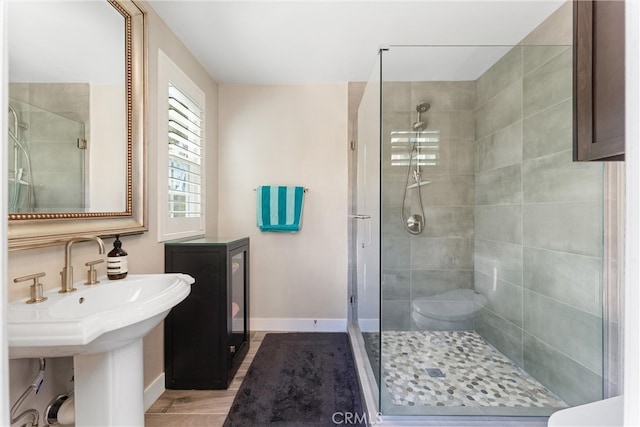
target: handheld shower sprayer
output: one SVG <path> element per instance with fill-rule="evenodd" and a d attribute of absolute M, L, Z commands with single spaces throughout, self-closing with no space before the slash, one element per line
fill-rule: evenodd
<path fill-rule="evenodd" d="M 424 210 L 421 192 L 421 187 L 430 182 L 421 180 L 420 163 L 420 152 L 419 137 L 418 133 L 424 131 L 427 127 L 427 121 L 422 119 L 422 114 L 430 109 L 430 104 L 426 102 L 422 102 L 416 106 L 417 116 L 417 121 L 412 124 L 412 131 L 416 133 L 410 145 L 409 160 L 403 197 L 401 213 L 401 218 L 406 230 L 411 234 L 416 235 L 421 234 L 424 229 Z M 419 202 L 420 212 L 412 214 L 405 220 L 405 207 L 407 195 L 407 189 L 416 188 Z M 416 163 L 415 168 L 411 174 L 412 161 L 415 158 Z M 413 176 L 414 184 L 409 184 L 409 177 Z"/>

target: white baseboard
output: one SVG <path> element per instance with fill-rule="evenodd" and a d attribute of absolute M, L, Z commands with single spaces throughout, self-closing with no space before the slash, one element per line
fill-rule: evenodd
<path fill-rule="evenodd" d="M 152 405 L 162 394 L 165 390 L 165 373 L 163 372 L 144 390 L 144 403 L 145 413 Z"/>
<path fill-rule="evenodd" d="M 294 332 L 347 332 L 347 319 L 332 319 L 292 318 L 250 318 L 250 329 L 256 331 L 271 331 Z"/>

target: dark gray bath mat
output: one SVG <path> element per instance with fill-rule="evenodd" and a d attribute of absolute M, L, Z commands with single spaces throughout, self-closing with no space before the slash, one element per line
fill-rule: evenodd
<path fill-rule="evenodd" d="M 364 426 L 364 412 L 352 354 L 347 333 L 271 333 L 266 335 L 240 387 L 224 425 L 226 427 L 254 427 L 267 426 L 290 427 L 319 427 L 339 425 Z"/>

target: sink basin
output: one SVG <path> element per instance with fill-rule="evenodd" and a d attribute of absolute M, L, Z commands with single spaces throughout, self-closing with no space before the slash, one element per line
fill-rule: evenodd
<path fill-rule="evenodd" d="M 74 285 L 79 291 L 60 295 L 56 289 L 45 293 L 47 300 L 41 303 L 27 305 L 23 300 L 8 304 L 8 332 L 9 354 L 11 358 L 73 356 L 74 369 L 75 425 L 84 426 L 144 426 L 143 337 L 167 315 L 171 308 L 186 298 L 195 280 L 189 275 L 176 273 L 172 274 L 130 275 L 122 280 L 111 281 L 104 277 L 99 278 L 101 283 L 89 287 L 79 283 Z"/>
<path fill-rule="evenodd" d="M 144 336 L 166 316 L 171 308 L 186 298 L 195 279 L 185 274 L 151 274 L 147 275 L 130 275 L 124 279 L 112 281 L 104 277 L 99 278 L 100 283 L 89 287 L 77 282 L 75 286 L 79 291 L 67 294 L 58 294 L 57 289 L 46 292 L 47 301 L 37 304 L 25 304 L 23 300 L 8 304 L 8 334 L 9 354 L 11 358 L 36 357 L 59 357 L 108 352 Z"/>

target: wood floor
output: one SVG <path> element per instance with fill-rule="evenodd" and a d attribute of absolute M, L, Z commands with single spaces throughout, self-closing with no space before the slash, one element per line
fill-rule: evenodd
<path fill-rule="evenodd" d="M 218 427 L 222 426 L 238 390 L 251 363 L 265 335 L 265 332 L 254 332 L 251 337 L 250 349 L 227 390 L 166 390 L 161 396 L 149 409 L 145 415 L 145 426 L 152 427 L 185 426 L 210 427 Z"/>

